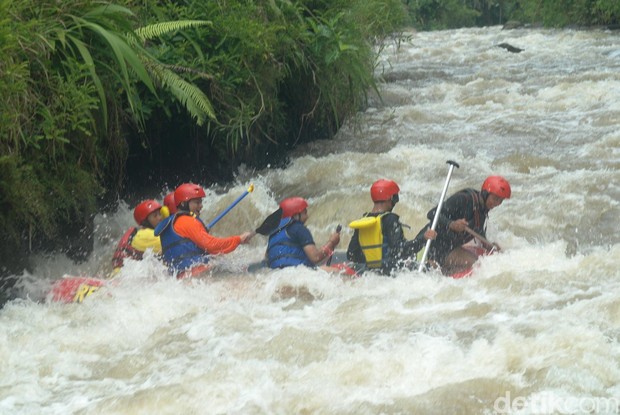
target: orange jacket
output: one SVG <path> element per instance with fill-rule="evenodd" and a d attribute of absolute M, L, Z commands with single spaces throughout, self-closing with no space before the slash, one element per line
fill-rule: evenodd
<path fill-rule="evenodd" d="M 182 237 L 189 239 L 202 249 L 209 254 L 225 254 L 233 251 L 240 245 L 240 236 L 235 236 L 220 238 L 210 235 L 206 230 L 204 225 L 195 217 L 188 215 L 181 215 L 175 220 L 173 225 L 176 233 Z"/>

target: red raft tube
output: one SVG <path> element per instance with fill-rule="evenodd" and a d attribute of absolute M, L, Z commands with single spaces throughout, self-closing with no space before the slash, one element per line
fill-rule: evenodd
<path fill-rule="evenodd" d="M 66 275 L 61 279 L 56 281 L 53 285 L 49 295 L 52 301 L 66 303 L 81 303 L 89 296 L 98 290 L 107 283 L 107 280 L 97 278 L 82 276 L 74 276 Z"/>

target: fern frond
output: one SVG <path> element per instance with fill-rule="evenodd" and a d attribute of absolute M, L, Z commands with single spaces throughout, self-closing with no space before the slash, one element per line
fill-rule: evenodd
<path fill-rule="evenodd" d="M 154 79 L 166 89 L 170 91 L 173 95 L 187 110 L 193 118 L 195 118 L 198 125 L 202 125 L 207 118 L 216 119 L 215 112 L 209 99 L 199 87 L 185 80 L 170 70 L 163 67 L 156 62 L 151 62 L 147 67 Z"/>
<path fill-rule="evenodd" d="M 135 30 L 136 35 L 143 41 L 156 38 L 168 33 L 188 28 L 208 25 L 212 25 L 212 21 L 196 20 L 182 20 L 176 21 L 163 22 L 145 26 Z"/>

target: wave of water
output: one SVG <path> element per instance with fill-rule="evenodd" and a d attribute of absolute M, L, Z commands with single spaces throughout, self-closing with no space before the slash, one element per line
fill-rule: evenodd
<path fill-rule="evenodd" d="M 433 273 L 402 272 L 394 279 L 371 275 L 349 282 L 317 270 L 293 269 L 247 275 L 241 270 L 263 256 L 266 240 L 260 236 L 220 261 L 223 272 L 206 281 L 181 282 L 169 279 L 155 257 L 127 263 L 116 282 L 79 304 L 63 305 L 43 300 L 50 283 L 64 274 L 101 274 L 107 270 L 115 243 L 132 221 L 130 208 L 121 205 L 117 214 L 97 217 L 94 253 L 85 264 L 74 264 L 61 255 L 40 258 L 34 273 L 19 276 L 19 297 L 0 310 L 0 414 L 367 414 L 620 413 L 620 207 L 620 36 L 610 31 L 502 30 L 494 28 L 412 33 L 409 42 L 388 44 L 381 56 L 382 98 L 340 130 L 336 140 L 314 142 L 298 150 L 287 168 L 259 171 L 242 170 L 229 189 L 209 189 L 202 219 L 211 220 L 253 182 L 257 188 L 213 229 L 215 235 L 229 235 L 258 226 L 284 196 L 301 195 L 310 201 L 308 225 L 320 245 L 339 223 L 345 225 L 371 208 L 369 185 L 380 177 L 395 179 L 401 186 L 401 202 L 397 207 L 411 239 L 425 222 L 425 213 L 437 203 L 451 159 L 460 163 L 451 180 L 450 191 L 479 186 L 488 174 L 503 174 L 513 185 L 513 197 L 491 213 L 487 235 L 502 245 L 504 253 L 481 259 L 473 277 L 456 281 Z M 525 50 L 515 55 L 494 46 L 504 41 Z M 345 227 L 340 248 L 345 249 L 351 234 Z M 160 200 L 168 189 L 158 190 Z"/>

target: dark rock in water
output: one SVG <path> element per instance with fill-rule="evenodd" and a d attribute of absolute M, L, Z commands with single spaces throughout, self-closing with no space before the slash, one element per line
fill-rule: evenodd
<path fill-rule="evenodd" d="M 523 51 L 523 49 L 519 48 L 518 48 L 507 43 L 502 43 L 498 45 L 497 46 L 505 49 L 510 52 L 515 53 L 519 53 Z"/>
<path fill-rule="evenodd" d="M 508 21 L 503 25 L 502 30 L 509 30 L 518 28 L 523 27 L 523 25 L 520 21 L 512 20 L 510 21 Z"/>

